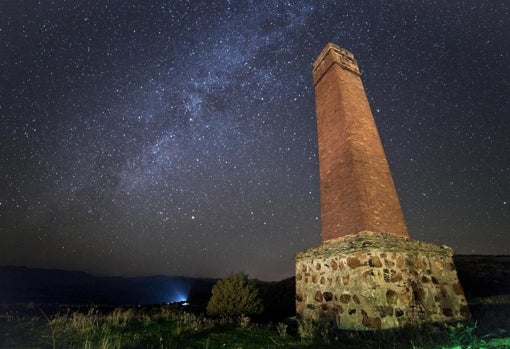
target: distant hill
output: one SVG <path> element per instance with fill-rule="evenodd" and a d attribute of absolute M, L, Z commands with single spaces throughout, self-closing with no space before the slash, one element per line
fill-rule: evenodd
<path fill-rule="evenodd" d="M 207 279 L 176 276 L 122 277 L 99 277 L 77 271 L 38 269 L 14 266 L 0 267 L 0 304 L 32 302 L 38 304 L 92 304 L 125 305 L 172 303 L 186 300 L 201 303 L 205 307 L 216 279 Z M 493 256 L 459 255 L 454 257 L 458 275 L 468 299 L 476 297 L 510 294 L 510 256 Z M 272 312 L 283 315 L 293 313 L 295 285 L 294 277 L 275 282 L 257 282 L 266 307 L 271 308 Z"/>
<path fill-rule="evenodd" d="M 193 298 L 208 298 L 213 284 L 217 280 L 184 277 L 166 276 L 132 277 L 97 277 L 83 272 L 75 271 L 40 269 L 12 266 L 0 267 L 0 303 L 12 303 L 23 302 L 73 304 L 97 304 L 124 305 L 169 303 L 183 301 Z"/>
<path fill-rule="evenodd" d="M 510 256 L 465 255 L 455 255 L 454 261 L 460 281 L 464 289 L 467 298 L 483 297 L 499 295 L 510 294 Z"/>

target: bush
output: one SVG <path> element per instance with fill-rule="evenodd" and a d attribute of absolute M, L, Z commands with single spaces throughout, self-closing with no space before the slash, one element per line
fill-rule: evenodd
<path fill-rule="evenodd" d="M 258 290 L 254 284 L 248 280 L 248 275 L 241 273 L 237 273 L 220 280 L 213 286 L 211 298 L 207 306 L 207 311 L 208 315 L 219 316 L 226 316 L 228 317 L 244 315 L 256 315 L 262 313 L 263 309 L 262 301 L 258 294 Z"/>

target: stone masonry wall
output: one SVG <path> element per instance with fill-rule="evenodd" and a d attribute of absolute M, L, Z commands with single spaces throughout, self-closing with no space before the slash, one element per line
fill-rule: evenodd
<path fill-rule="evenodd" d="M 359 234 L 331 241 L 298 254 L 296 258 L 296 310 L 299 317 L 320 322 L 334 321 L 340 329 L 363 330 L 387 329 L 409 325 L 417 325 L 428 322 L 447 322 L 464 320 L 470 316 L 469 309 L 452 260 L 453 252 L 450 248 L 388 235 L 363 232 Z"/>

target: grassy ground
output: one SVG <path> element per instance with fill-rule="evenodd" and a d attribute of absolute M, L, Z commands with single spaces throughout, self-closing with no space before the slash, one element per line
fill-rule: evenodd
<path fill-rule="evenodd" d="M 81 348 L 85 349 L 100 348 L 199 348 L 203 349 L 232 348 L 245 349 L 258 348 L 412 348 L 510 348 L 510 304 L 506 298 L 492 300 L 480 299 L 472 305 L 474 320 L 466 324 L 429 326 L 419 329 L 411 328 L 394 331 L 362 332 L 347 332 L 325 327 L 319 329 L 308 323 L 299 323 L 291 321 L 274 323 L 253 323 L 246 317 L 235 319 L 213 319 L 187 312 L 188 309 L 175 305 L 146 308 L 126 308 L 104 309 L 97 308 L 65 310 L 50 315 L 50 310 L 43 311 L 34 305 L 32 311 L 10 316 L 4 315 L 0 317 L 0 348 Z"/>

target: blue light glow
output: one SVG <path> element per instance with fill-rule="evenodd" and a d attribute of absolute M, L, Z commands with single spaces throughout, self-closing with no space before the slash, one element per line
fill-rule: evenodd
<path fill-rule="evenodd" d="M 166 303 L 182 303 L 188 301 L 189 291 L 189 284 L 185 282 L 180 282 L 176 280 L 173 280 L 172 284 L 167 287 L 165 298 Z"/>
<path fill-rule="evenodd" d="M 186 302 L 188 298 L 188 297 L 187 293 L 181 292 L 177 292 L 170 298 L 169 303 L 175 303 Z"/>

